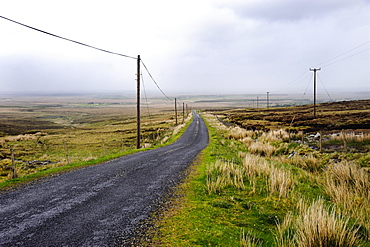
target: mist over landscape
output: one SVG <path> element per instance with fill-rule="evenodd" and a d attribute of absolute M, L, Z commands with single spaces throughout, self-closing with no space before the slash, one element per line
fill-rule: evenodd
<path fill-rule="evenodd" d="M 167 0 L 127 2 L 113 1 L 108 4 L 97 1 L 72 1 L 54 2 L 39 0 L 32 2 L 22 0 L 2 3 L 2 16 L 37 29 L 130 57 L 122 57 L 106 53 L 48 35 L 2 18 L 0 24 L 3 39 L 0 49 L 0 93 L 29 93 L 120 92 L 135 91 L 136 63 L 135 58 L 139 55 L 163 91 L 169 94 L 263 94 L 267 92 L 278 94 L 287 93 L 304 94 L 307 87 L 312 88 L 312 73 L 309 68 L 320 67 L 318 74 L 318 92 L 333 94 L 347 92 L 352 93 L 370 91 L 368 70 L 370 46 L 368 35 L 370 28 L 370 2 L 366 0 L 320 1 L 316 0 L 312 2 L 287 0 L 277 2 L 272 0 L 228 1 L 188 1 L 181 3 Z M 148 74 L 142 67 L 143 80 L 148 92 L 159 92 Z"/>

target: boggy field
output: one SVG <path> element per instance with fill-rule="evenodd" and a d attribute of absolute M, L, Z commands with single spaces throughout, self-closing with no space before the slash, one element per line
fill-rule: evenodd
<path fill-rule="evenodd" d="M 218 118 L 226 124 L 232 124 L 250 130 L 271 131 L 282 129 L 286 130 L 293 136 L 300 136 L 296 142 L 304 142 L 309 143 L 311 148 L 316 149 L 324 150 L 328 152 L 342 151 L 348 153 L 356 153 L 359 155 L 370 152 L 370 100 L 359 100 L 355 101 L 349 101 L 325 103 L 316 105 L 316 117 L 314 117 L 313 109 L 313 105 L 309 105 L 290 107 L 273 108 L 251 109 L 252 108 L 242 109 L 212 111 Z M 370 166 L 369 161 L 366 161 L 364 166 Z"/>
<path fill-rule="evenodd" d="M 13 149 L 17 174 L 17 178 L 56 167 L 63 166 L 69 163 L 84 162 L 97 159 L 104 156 L 116 155 L 136 148 L 136 111 L 135 98 L 116 95 L 65 95 L 61 96 L 44 96 L 0 98 L 0 182 L 9 179 L 13 176 L 11 154 Z M 175 127 L 175 115 L 172 105 L 162 104 L 163 100 L 151 99 L 150 108 L 143 104 L 141 112 L 141 144 L 143 148 L 163 143 L 169 139 Z M 178 123 L 182 124 L 183 116 L 179 111 L 178 116 Z"/>
<path fill-rule="evenodd" d="M 185 197 L 174 202 L 180 205 L 161 222 L 161 233 L 157 241 L 167 246 L 276 246 L 280 247 L 301 246 L 370 246 L 370 166 L 369 101 L 359 101 L 318 104 L 317 118 L 313 118 L 312 106 L 260 109 L 210 110 L 202 114 L 209 128 L 210 134 L 210 144 L 204 151 L 200 166 L 196 166 L 185 184 L 180 189 L 179 193 Z"/>
<path fill-rule="evenodd" d="M 370 129 L 370 100 L 360 100 L 356 101 L 351 101 L 335 102 L 318 104 L 316 108 L 316 118 L 314 117 L 312 105 L 308 105 L 291 107 L 254 109 L 250 108 L 246 109 L 228 110 L 213 112 L 224 117 L 226 121 L 233 123 L 248 129 L 266 130 L 282 128 L 287 128 L 293 130 L 302 130 L 306 132 L 325 131 L 339 131 L 343 130 L 363 131 L 368 132 Z"/>

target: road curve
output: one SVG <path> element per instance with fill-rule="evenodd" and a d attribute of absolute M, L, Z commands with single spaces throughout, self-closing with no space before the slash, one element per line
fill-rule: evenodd
<path fill-rule="evenodd" d="M 166 191 L 178 181 L 181 174 L 194 159 L 199 152 L 208 145 L 208 131 L 202 119 L 195 112 L 193 121 L 181 138 L 172 145 L 119 158 L 102 164 L 73 171 L 45 179 L 20 189 L 0 194 L 0 246 L 120 246 L 128 244 L 128 239 L 134 236 L 134 231 L 141 221 L 148 217 Z"/>

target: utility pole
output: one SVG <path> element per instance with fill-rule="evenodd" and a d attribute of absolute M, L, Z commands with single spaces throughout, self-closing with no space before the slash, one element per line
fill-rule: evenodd
<path fill-rule="evenodd" d="M 316 87 L 316 72 L 322 69 L 320 68 L 310 68 L 309 70 L 314 72 L 314 118 L 316 118 L 316 90 L 317 92 Z"/>
<path fill-rule="evenodd" d="M 138 55 L 137 62 L 137 143 L 136 148 L 139 149 L 140 149 L 140 138 L 141 140 L 140 131 L 140 55 Z"/>
<path fill-rule="evenodd" d="M 269 93 L 271 92 L 267 92 L 267 108 L 269 108 Z"/>
<path fill-rule="evenodd" d="M 178 121 L 177 110 L 177 100 L 175 97 L 175 113 L 176 125 L 178 125 Z"/>
<path fill-rule="evenodd" d="M 182 121 L 184 124 L 185 116 L 185 104 L 183 101 L 183 121 Z"/>

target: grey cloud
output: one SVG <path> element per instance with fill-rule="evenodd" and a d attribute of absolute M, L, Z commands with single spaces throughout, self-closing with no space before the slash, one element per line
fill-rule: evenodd
<path fill-rule="evenodd" d="M 315 18 L 329 15 L 333 12 L 360 4 L 369 3 L 368 0 L 314 0 L 309 1 L 303 0 L 260 0 L 258 1 L 248 1 L 242 4 L 235 5 L 233 8 L 236 14 L 242 18 L 263 20 L 271 22 L 278 21 L 299 21 L 308 18 Z"/>
<path fill-rule="evenodd" d="M 7 57 L 2 57 L 0 61 L 0 83 L 2 90 L 11 91 L 79 91 L 114 90 L 116 86 L 121 84 L 120 89 L 122 89 L 123 76 L 110 64 L 96 61 L 92 62 L 72 61 L 64 60 L 60 58 L 22 55 Z M 134 70 L 130 68 L 132 75 Z"/>

